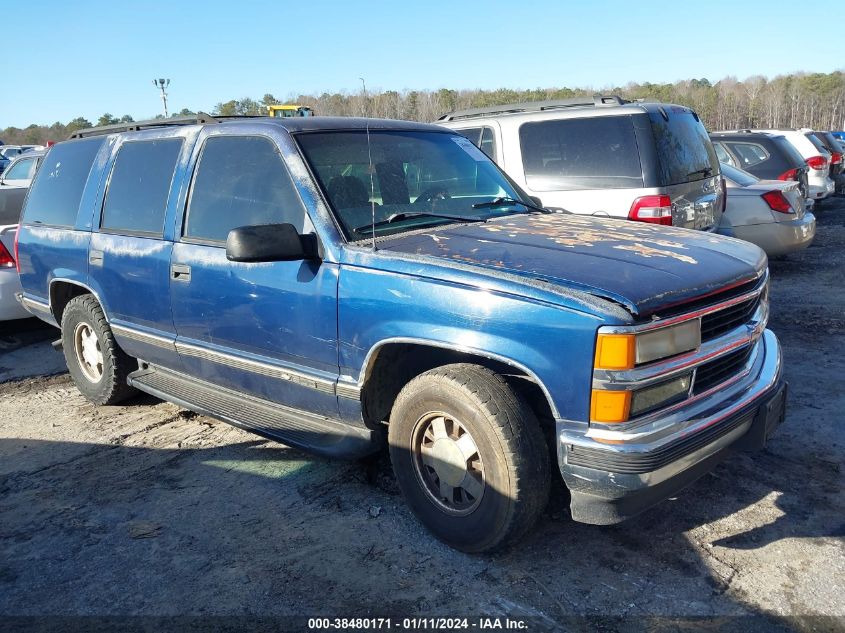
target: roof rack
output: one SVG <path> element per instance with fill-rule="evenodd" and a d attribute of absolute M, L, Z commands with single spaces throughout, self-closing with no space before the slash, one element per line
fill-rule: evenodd
<path fill-rule="evenodd" d="M 544 111 L 556 109 L 591 106 L 595 107 L 624 105 L 632 102 L 617 95 L 594 95 L 590 97 L 580 97 L 571 99 L 538 101 L 515 104 L 499 105 L 461 110 L 448 113 L 441 116 L 437 121 L 451 121 L 461 119 L 474 118 L 488 115 Z"/>
<path fill-rule="evenodd" d="M 150 120 L 115 124 L 82 129 L 73 132 L 67 139 L 77 139 L 110 134 L 124 132 L 138 131 L 147 129 L 223 122 L 233 120 L 255 118 L 267 118 L 267 115 L 244 115 L 214 116 L 200 112 L 191 116 L 154 119 Z"/>

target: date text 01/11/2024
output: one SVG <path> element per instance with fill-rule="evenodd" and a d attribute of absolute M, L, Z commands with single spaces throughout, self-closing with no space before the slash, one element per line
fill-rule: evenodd
<path fill-rule="evenodd" d="M 308 623 L 308 630 L 352 630 L 356 631 L 375 630 L 445 630 L 528 630 L 528 623 L 523 619 L 492 617 L 460 618 L 430 617 L 412 617 L 404 618 L 373 617 L 369 618 L 309 618 Z"/>

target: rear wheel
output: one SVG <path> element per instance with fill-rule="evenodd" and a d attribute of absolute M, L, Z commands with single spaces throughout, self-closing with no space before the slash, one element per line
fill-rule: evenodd
<path fill-rule="evenodd" d="M 69 372 L 79 391 L 88 399 L 96 404 L 105 405 L 118 403 L 137 392 L 127 384 L 127 375 L 137 367 L 137 363 L 118 346 L 100 305 L 92 295 L 83 295 L 74 298 L 67 304 L 62 316 L 62 345 Z"/>
<path fill-rule="evenodd" d="M 532 526 L 548 501 L 550 482 L 549 455 L 536 418 L 528 405 L 508 385 L 502 377 L 484 368 L 469 364 L 456 364 L 433 369 L 413 379 L 400 392 L 390 416 L 389 437 L 391 460 L 400 487 L 410 507 L 423 524 L 439 538 L 455 548 L 469 552 L 491 551 L 514 542 Z"/>

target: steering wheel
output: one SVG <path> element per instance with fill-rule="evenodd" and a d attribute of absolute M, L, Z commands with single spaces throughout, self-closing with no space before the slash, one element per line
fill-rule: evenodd
<path fill-rule="evenodd" d="M 446 200 L 451 199 L 451 195 L 449 194 L 448 190 L 439 186 L 432 186 L 420 193 L 413 203 L 414 206 L 430 203 L 433 207 L 435 202 L 442 200 Z"/>

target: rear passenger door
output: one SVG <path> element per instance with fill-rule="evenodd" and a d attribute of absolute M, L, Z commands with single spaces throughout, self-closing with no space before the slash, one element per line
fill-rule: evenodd
<path fill-rule="evenodd" d="M 178 368 L 179 360 L 175 348 L 175 330 L 170 308 L 169 271 L 172 243 L 163 239 L 166 215 L 178 161 L 184 147 L 185 138 L 173 137 L 144 140 L 126 140 L 116 148 L 101 209 L 99 224 L 92 233 L 88 260 L 91 285 L 98 292 L 114 333 L 121 347 L 131 356 L 171 368 Z"/>
<path fill-rule="evenodd" d="M 274 140 L 265 135 L 233 135 L 210 130 L 202 137 L 184 216 L 173 251 L 171 271 L 171 292 L 178 350 L 187 373 L 199 379 L 299 409 L 337 417 L 337 403 L 333 388 L 338 375 L 337 354 L 337 265 L 319 261 L 295 261 L 260 263 L 231 262 L 226 259 L 225 241 L 230 230 L 242 226 L 291 222 L 301 234 L 315 231 Z"/>

